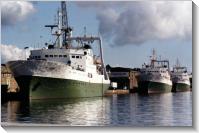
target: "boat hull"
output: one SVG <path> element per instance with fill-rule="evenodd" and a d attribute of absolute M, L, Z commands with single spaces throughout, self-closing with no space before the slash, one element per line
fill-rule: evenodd
<path fill-rule="evenodd" d="M 16 80 L 21 90 L 24 95 L 24 97 L 34 99 L 42 99 L 61 98 L 71 98 L 86 97 L 90 97 L 103 96 L 105 92 L 109 87 L 109 84 L 92 83 L 79 81 L 75 80 L 67 79 L 51 78 L 47 77 L 29 76 L 19 76 L 21 77 L 16 77 Z"/>
<path fill-rule="evenodd" d="M 171 85 L 159 82 L 147 81 L 141 81 L 140 83 L 139 81 L 138 93 L 143 94 L 158 93 L 167 93 L 171 92 L 172 88 L 172 87 Z"/>
<path fill-rule="evenodd" d="M 183 83 L 173 83 L 172 92 L 179 92 L 190 91 L 190 85 Z"/>
<path fill-rule="evenodd" d="M 23 98 L 38 99 L 63 98 L 71 98 L 86 97 L 103 96 L 104 92 L 108 89 L 110 85 L 110 81 L 109 80 L 105 80 L 103 75 L 93 74 L 93 77 L 88 77 L 88 72 L 80 71 L 73 69 L 65 64 L 64 63 L 49 61 L 36 60 L 24 61 L 20 60 L 18 61 L 11 61 L 7 63 L 8 66 L 12 72 L 18 84 L 20 89 L 20 93 L 25 97 Z"/>

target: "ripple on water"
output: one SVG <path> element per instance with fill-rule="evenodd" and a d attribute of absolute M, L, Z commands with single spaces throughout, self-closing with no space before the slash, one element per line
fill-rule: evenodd
<path fill-rule="evenodd" d="M 15 124 L 24 126 L 28 124 L 39 125 L 49 125 L 76 126 L 192 126 L 192 92 L 184 92 L 180 93 L 174 93 L 160 94 L 145 96 L 140 96 L 136 94 L 122 95 L 115 95 L 107 97 L 85 98 L 73 99 L 51 100 L 31 100 L 30 102 L 10 101 L 1 105 L 1 111 L 2 109 L 1 118 L 2 122 L 7 125 L 15 125 Z"/>

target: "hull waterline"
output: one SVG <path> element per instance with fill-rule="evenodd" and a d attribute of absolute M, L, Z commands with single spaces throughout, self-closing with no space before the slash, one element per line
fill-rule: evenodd
<path fill-rule="evenodd" d="M 144 94 L 157 93 L 167 93 L 171 92 L 172 88 L 172 86 L 167 84 L 163 83 L 148 81 L 142 81 L 140 82 L 139 83 L 138 93 L 140 94 Z"/>
<path fill-rule="evenodd" d="M 190 85 L 183 83 L 173 83 L 172 92 L 181 92 L 190 91 L 191 90 Z"/>
<path fill-rule="evenodd" d="M 109 84 L 105 84 L 93 83 L 85 82 L 74 80 L 63 79 L 51 78 L 44 77 L 28 76 L 19 76 L 21 77 L 17 77 L 16 80 L 21 90 L 26 98 L 37 99 L 43 99 L 62 98 L 73 98 L 86 97 L 90 97 L 103 96 L 105 92 L 109 87 Z"/>

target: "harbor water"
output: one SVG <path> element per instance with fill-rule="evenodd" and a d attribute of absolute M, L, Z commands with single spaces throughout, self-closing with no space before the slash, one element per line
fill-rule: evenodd
<path fill-rule="evenodd" d="M 1 117 L 2 125 L 9 126 L 15 125 L 20 126 L 29 125 L 27 126 L 35 125 L 40 126 L 41 125 L 49 126 L 90 126 L 130 126 L 134 127 L 145 126 L 151 127 L 152 126 L 192 126 L 192 92 L 182 92 L 178 93 L 174 93 L 156 94 L 146 96 L 142 96 L 137 94 L 119 95 L 113 95 L 104 97 L 86 98 L 71 99 L 37 100 L 32 100 L 23 102 L 21 101 L 9 101 L 1 105 Z"/>

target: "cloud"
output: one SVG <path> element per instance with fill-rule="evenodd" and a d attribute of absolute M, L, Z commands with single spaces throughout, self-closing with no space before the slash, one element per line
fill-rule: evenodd
<path fill-rule="evenodd" d="M 1 47 L 1 63 L 5 63 L 12 60 L 24 60 L 26 58 L 30 55 L 30 50 L 28 49 L 24 50 L 26 49 L 21 49 L 13 45 L 6 45 L 2 44 L 0 45 Z"/>
<path fill-rule="evenodd" d="M 1 22 L 2 26 L 8 26 L 16 24 L 18 22 L 20 22 L 24 20 L 30 15 L 36 11 L 36 10 L 33 5 L 33 3 L 25 1 L 2 1 L 0 2 L 1 12 Z"/>
<path fill-rule="evenodd" d="M 180 39 L 184 40 L 191 39 L 192 33 L 192 1 L 186 1 L 183 2 L 179 1 L 166 1 L 162 2 L 158 1 L 148 2 L 137 2 L 125 2 L 124 3 L 118 2 L 91 2 L 88 4 L 84 3 L 77 3 L 78 6 L 85 8 L 94 8 L 96 4 L 95 10 L 97 14 L 96 15 L 99 22 L 99 31 L 105 39 L 109 41 L 112 45 L 116 45 L 118 46 L 130 44 L 139 45 L 151 40 L 163 40 L 176 38 L 174 39 Z"/>

